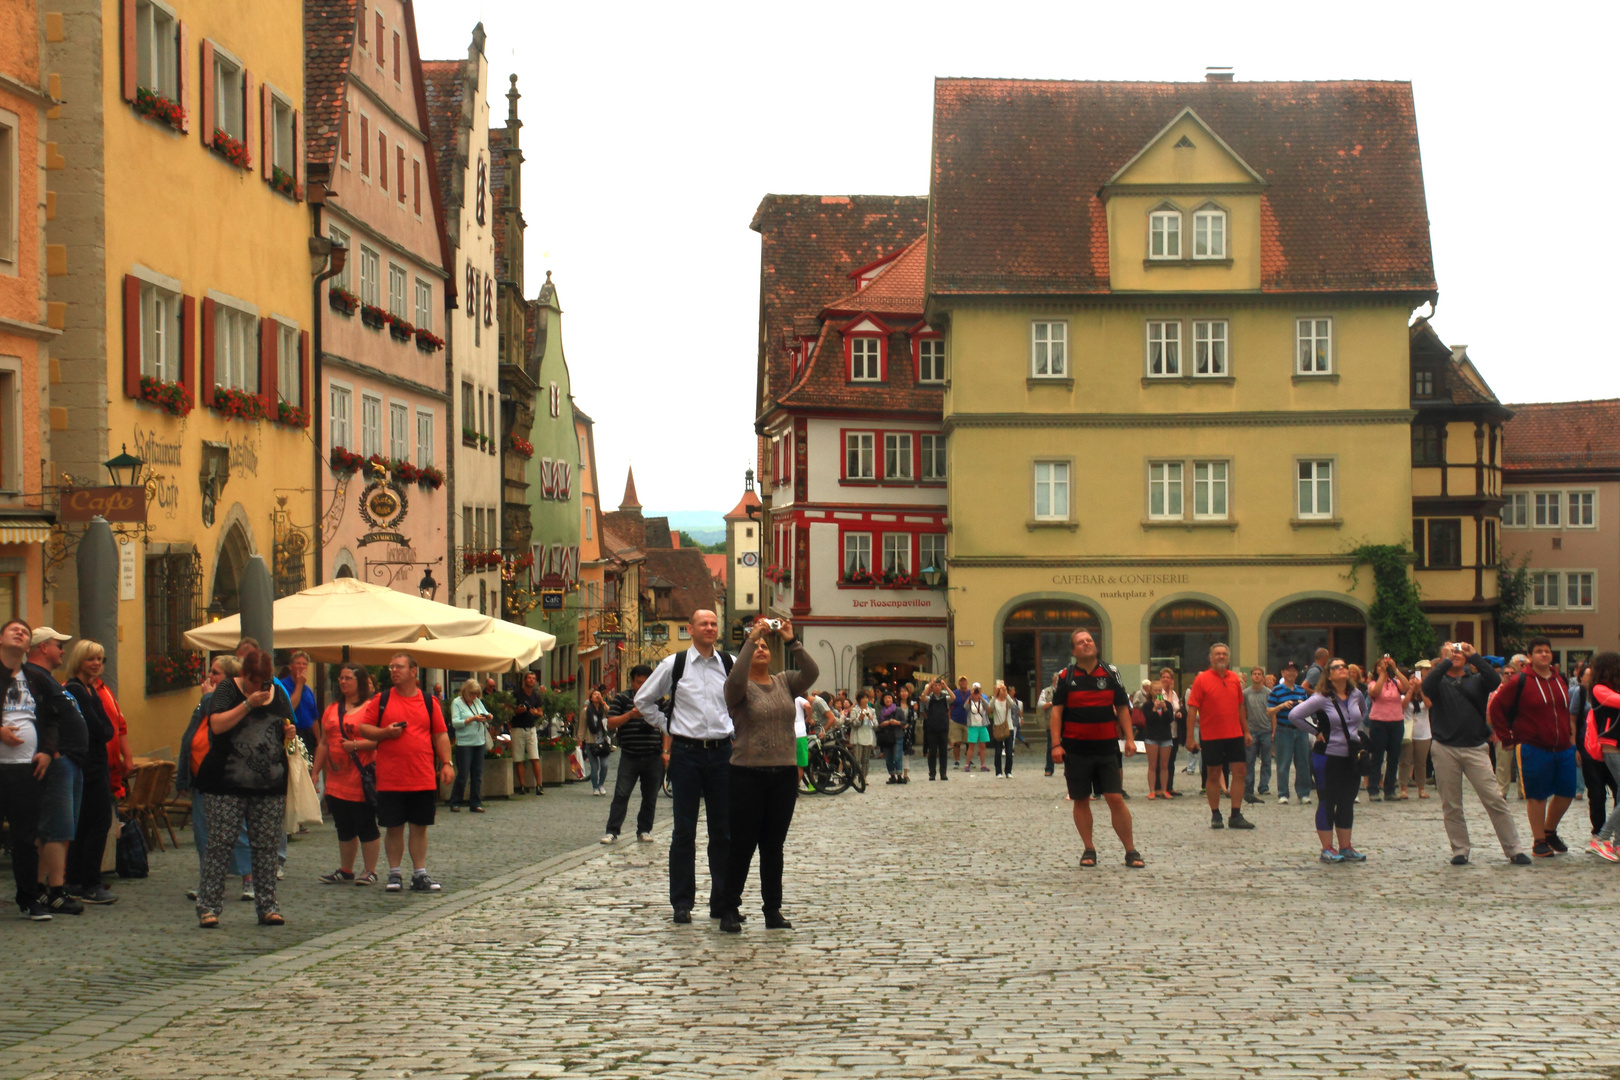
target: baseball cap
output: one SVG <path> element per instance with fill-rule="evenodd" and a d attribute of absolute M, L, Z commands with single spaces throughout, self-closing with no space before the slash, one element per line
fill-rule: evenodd
<path fill-rule="evenodd" d="M 1289 660 L 1283 665 L 1282 670 L 1298 670 L 1298 666 L 1296 662 L 1292 660 Z"/>
<path fill-rule="evenodd" d="M 972 689 L 982 689 L 980 682 L 974 682 L 970 685 Z"/>
<path fill-rule="evenodd" d="M 71 635 L 63 634 L 48 626 L 42 626 L 32 631 L 30 648 L 35 648 L 48 641 L 66 641 L 71 640 Z"/>
<path fill-rule="evenodd" d="M 1425 659 L 1421 659 L 1415 664 L 1415 668 L 1420 669 L 1429 669 L 1433 666 L 1432 661 Z"/>

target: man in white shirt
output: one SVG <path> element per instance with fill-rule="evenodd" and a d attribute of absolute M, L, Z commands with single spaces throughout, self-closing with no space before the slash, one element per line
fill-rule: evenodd
<path fill-rule="evenodd" d="M 645 721 L 664 734 L 664 762 L 673 792 L 673 829 L 669 854 L 670 899 L 676 924 L 690 923 L 696 895 L 695 846 L 699 802 L 704 803 L 708 835 L 707 854 L 711 883 L 709 898 L 711 919 L 720 919 L 725 901 L 724 873 L 729 851 L 729 766 L 734 728 L 724 698 L 724 681 L 732 666 L 732 657 L 715 647 L 721 629 L 715 611 L 694 611 L 688 626 L 692 644 L 686 652 L 664 658 L 635 695 L 635 706 Z M 671 693 L 668 716 L 658 702 Z"/>

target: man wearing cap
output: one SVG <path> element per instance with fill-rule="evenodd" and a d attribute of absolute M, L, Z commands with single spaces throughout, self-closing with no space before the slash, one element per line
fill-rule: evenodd
<path fill-rule="evenodd" d="M 81 914 L 84 907 L 68 893 L 65 883 L 68 847 L 77 834 L 89 748 L 88 727 L 78 707 L 50 672 L 62 662 L 61 642 L 70 638 L 44 626 L 30 634 L 30 650 L 22 666 L 28 688 L 33 697 L 36 717 L 47 711 L 55 714 L 55 741 L 51 762 L 43 780 L 36 836 L 39 847 L 38 882 L 41 895 L 52 914 Z M 110 810 L 104 810 L 103 829 L 110 827 Z"/>
<path fill-rule="evenodd" d="M 1282 669 L 1280 681 L 1269 692 L 1267 712 L 1275 724 L 1274 740 L 1279 804 L 1288 805 L 1290 769 L 1294 774 L 1295 789 L 1299 805 L 1309 805 L 1312 785 L 1309 757 L 1312 738 L 1293 725 L 1288 718 L 1292 709 L 1307 698 L 1309 692 L 1297 683 L 1298 665 L 1289 660 Z"/>
<path fill-rule="evenodd" d="M 115 737 L 114 729 L 104 710 L 87 710 L 69 696 L 84 722 L 87 738 L 86 748 L 79 761 L 83 779 L 76 831 L 66 851 L 65 884 L 70 897 L 89 904 L 112 904 L 119 898 L 103 884 L 101 869 L 105 847 L 112 824 L 113 801 L 108 747 Z M 62 665 L 63 644 L 71 638 L 49 627 L 40 627 L 33 632 L 28 661 L 37 671 L 50 674 Z"/>

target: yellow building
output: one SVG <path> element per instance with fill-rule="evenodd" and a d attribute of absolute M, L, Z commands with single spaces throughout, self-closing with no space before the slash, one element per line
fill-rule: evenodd
<path fill-rule="evenodd" d="M 982 681 L 1003 677 L 1028 700 L 1068 658 L 1068 631 L 1084 625 L 1100 637 L 1104 657 L 1135 679 L 1162 665 L 1196 673 L 1216 640 L 1230 644 L 1235 666 L 1303 659 L 1319 643 L 1358 663 L 1378 648 L 1366 619 L 1373 577 L 1365 567 L 1352 588 L 1350 551 L 1362 544 L 1405 544 L 1412 530 L 1407 326 L 1413 308 L 1436 297 L 1410 85 L 1398 83 L 1235 83 L 1227 77 L 1187 85 L 941 79 L 936 89 L 927 322 L 947 332 L 949 368 L 944 413 L 949 449 L 949 588 L 955 673 Z"/>
<path fill-rule="evenodd" d="M 120 587 L 117 691 L 135 753 L 176 745 L 193 705 L 201 657 L 184 651 L 181 634 L 207 617 L 236 611 L 239 576 L 250 554 L 263 555 L 281 593 L 303 587 L 312 537 L 317 464 L 309 436 L 309 348 L 314 280 L 325 259 L 312 257 L 303 163 L 304 47 L 302 0 L 242 4 L 213 0 L 59 0 L 43 15 L 46 78 L 62 104 L 47 155 L 53 278 L 51 316 L 63 330 L 50 364 L 51 477 L 105 485 L 103 462 L 124 450 L 146 463 L 148 503 L 145 527 L 125 526 Z M 73 630 L 78 607 L 72 559 L 57 564 L 48 616 L 58 629 Z"/>

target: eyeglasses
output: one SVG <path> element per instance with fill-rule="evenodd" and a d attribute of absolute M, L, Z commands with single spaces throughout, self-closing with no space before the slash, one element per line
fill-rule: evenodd
<path fill-rule="evenodd" d="M 1347 665 L 1343 663 L 1334 663 L 1330 665 L 1329 670 L 1348 670 Z"/>

